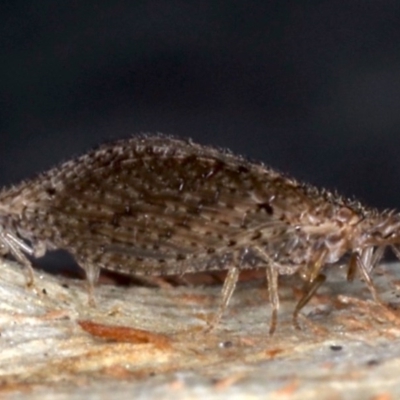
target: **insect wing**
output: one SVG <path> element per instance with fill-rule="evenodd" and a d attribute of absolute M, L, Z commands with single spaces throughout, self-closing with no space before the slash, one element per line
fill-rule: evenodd
<path fill-rule="evenodd" d="M 54 230 L 61 233 L 59 247 L 66 247 L 83 260 L 88 257 L 103 266 L 139 273 L 175 273 L 184 260 L 193 262 L 192 269 L 200 270 L 218 268 L 232 260 L 230 255 L 252 245 L 252 240 L 256 240 L 262 230 L 262 235 L 270 241 L 279 240 L 292 227 L 275 216 L 266 200 L 274 195 L 260 180 L 260 168 L 233 156 L 217 157 L 213 154 L 199 154 L 190 147 L 180 153 L 156 152 L 153 144 L 139 152 L 135 147 L 118 152 L 116 148 L 86 155 L 70 172 L 68 166 L 61 167 L 58 173 L 68 175 L 61 190 L 56 190 L 47 206 L 52 216 Z"/>

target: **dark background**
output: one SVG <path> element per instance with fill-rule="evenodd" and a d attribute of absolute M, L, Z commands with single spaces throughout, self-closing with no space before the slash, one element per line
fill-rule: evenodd
<path fill-rule="evenodd" d="M 199 142 L 231 148 L 235 152 L 261 160 L 304 180 L 352 195 L 378 207 L 400 207 L 400 3 L 396 1 L 340 1 L 300 2 L 243 1 L 87 1 L 26 1 L 0 2 L 0 185 L 11 184 L 85 151 L 103 141 L 142 132 L 161 132 L 194 139 Z"/>

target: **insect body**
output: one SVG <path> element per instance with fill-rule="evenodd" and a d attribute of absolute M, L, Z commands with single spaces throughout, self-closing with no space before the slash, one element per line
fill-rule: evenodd
<path fill-rule="evenodd" d="M 294 319 L 324 279 L 321 269 L 326 265 L 337 262 L 345 253 L 351 256 L 349 275 L 357 268 L 366 280 L 375 298 L 376 294 L 369 275 L 373 267 L 381 258 L 385 247 L 391 245 L 398 256 L 400 215 L 389 212 L 382 213 L 364 207 L 359 203 L 296 181 L 261 164 L 251 162 L 228 152 L 164 136 L 140 136 L 104 145 L 82 156 L 0 193 L 0 242 L 3 253 L 8 252 L 28 267 L 32 277 L 31 265 L 25 254 L 41 256 L 49 249 L 67 249 L 86 272 L 90 288 L 95 284 L 101 268 L 133 275 L 166 275 L 228 269 L 228 274 L 223 287 L 221 305 L 214 322 L 218 321 L 234 290 L 240 270 L 257 267 L 265 267 L 272 310 L 270 332 L 275 331 L 278 305 L 278 275 L 300 273 L 308 283 L 308 290 L 296 307 Z"/>

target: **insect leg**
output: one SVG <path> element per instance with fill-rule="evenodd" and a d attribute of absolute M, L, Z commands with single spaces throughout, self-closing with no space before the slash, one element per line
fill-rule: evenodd
<path fill-rule="evenodd" d="M 98 281 L 100 273 L 100 269 L 99 267 L 94 265 L 95 264 L 85 264 L 83 268 L 86 274 L 86 278 L 88 290 L 88 301 L 89 305 L 94 306 L 95 306 L 95 302 L 94 289 L 95 286 Z"/>
<path fill-rule="evenodd" d="M 314 295 L 319 287 L 325 282 L 326 276 L 320 272 L 323 265 L 323 261 L 326 255 L 327 251 L 326 249 L 323 249 L 318 256 L 310 268 L 308 265 L 303 272 L 302 270 L 302 277 L 306 280 L 305 293 L 302 297 L 297 304 L 293 313 L 293 323 L 296 329 L 300 329 L 300 326 L 298 322 L 298 317 L 299 313 L 303 307 L 307 304 Z"/>
<path fill-rule="evenodd" d="M 278 280 L 279 273 L 279 269 L 278 267 L 263 250 L 261 247 L 256 246 L 252 249 L 257 252 L 258 256 L 265 261 L 266 267 L 266 275 L 268 286 L 268 291 L 270 304 L 272 309 L 270 325 L 269 334 L 272 335 L 275 331 L 277 324 L 277 317 L 279 306 Z"/>
<path fill-rule="evenodd" d="M 374 253 L 374 248 L 370 247 L 364 250 L 362 254 L 363 262 L 369 274 L 376 266 L 382 258 L 385 250 L 385 246 L 379 246 Z M 354 279 L 358 266 L 357 258 L 359 257 L 357 253 L 353 253 L 350 258 L 347 275 L 347 280 L 351 283 Z"/>
<path fill-rule="evenodd" d="M 382 303 L 379 297 L 376 289 L 373 283 L 369 273 L 370 271 L 370 266 L 365 262 L 367 261 L 369 256 L 368 253 L 369 248 L 365 250 L 360 254 L 356 254 L 356 262 L 361 274 L 365 281 L 371 293 L 374 300 L 378 303 L 382 304 Z"/>
<path fill-rule="evenodd" d="M 324 274 L 319 273 L 315 278 L 307 283 L 306 288 L 306 292 L 302 297 L 297 304 L 293 313 L 293 323 L 296 329 L 301 329 L 298 321 L 298 317 L 299 313 L 303 307 L 307 304 L 314 295 L 319 287 L 325 282 L 326 278 Z"/>
<path fill-rule="evenodd" d="M 385 247 L 383 246 L 379 246 L 381 247 L 378 247 L 373 255 L 371 263 L 371 270 L 380 262 L 384 255 Z"/>
<path fill-rule="evenodd" d="M 395 245 L 391 245 L 391 248 L 396 257 L 400 260 L 400 252 L 399 248 Z"/>
<path fill-rule="evenodd" d="M 277 315 L 279 307 L 278 283 L 278 269 L 269 263 L 266 268 L 266 272 L 268 287 L 269 298 L 272 310 L 269 333 L 271 335 L 273 334 L 276 328 L 277 322 Z"/>
<path fill-rule="evenodd" d="M 349 282 L 353 282 L 356 274 L 358 265 L 357 264 L 357 256 L 354 252 L 350 257 L 347 273 L 347 281 Z"/>
<path fill-rule="evenodd" d="M 233 267 L 228 270 L 228 273 L 225 279 L 221 293 L 221 299 L 218 311 L 214 316 L 212 320 L 209 324 L 208 330 L 213 329 L 219 322 L 231 298 L 237 283 L 239 275 L 239 267 Z"/>
<path fill-rule="evenodd" d="M 6 252 L 10 252 L 15 259 L 27 268 L 28 275 L 27 280 L 27 285 L 29 286 L 33 285 L 34 279 L 33 269 L 31 263 L 24 253 L 25 252 L 31 255 L 33 254 L 33 249 L 10 232 L 2 232 L 0 235 L 0 243 L 4 246 L 3 251 Z"/>

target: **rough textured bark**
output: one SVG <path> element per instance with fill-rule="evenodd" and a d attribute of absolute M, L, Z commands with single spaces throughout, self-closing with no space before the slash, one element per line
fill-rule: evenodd
<path fill-rule="evenodd" d="M 46 274 L 35 270 L 35 288 L 26 288 L 24 271 L 16 263 L 2 262 L 0 266 L 0 393 L 2 398 L 85 399 L 90 395 L 96 398 L 168 398 L 180 399 L 191 398 L 268 398 L 320 399 L 345 396 L 364 398 L 382 395 L 397 397 L 400 392 L 398 377 L 400 362 L 400 319 L 397 310 L 400 272 L 398 263 L 378 268 L 373 276 L 381 297 L 391 308 L 385 308 L 371 301 L 368 289 L 359 279 L 350 284 L 345 282 L 345 271 L 335 266 L 328 273 L 328 281 L 302 312 L 308 316 L 300 319 L 302 331 L 293 329 L 291 317 L 296 302 L 302 295 L 301 282 L 294 277 L 283 277 L 279 286 L 281 301 L 276 332 L 272 337 L 268 334 L 270 310 L 267 291 L 262 279 L 240 283 L 222 320 L 215 330 L 205 334 L 206 323 L 217 309 L 220 286 L 186 286 L 158 288 L 100 285 L 96 291 L 97 307 L 89 307 L 85 282 Z"/>

